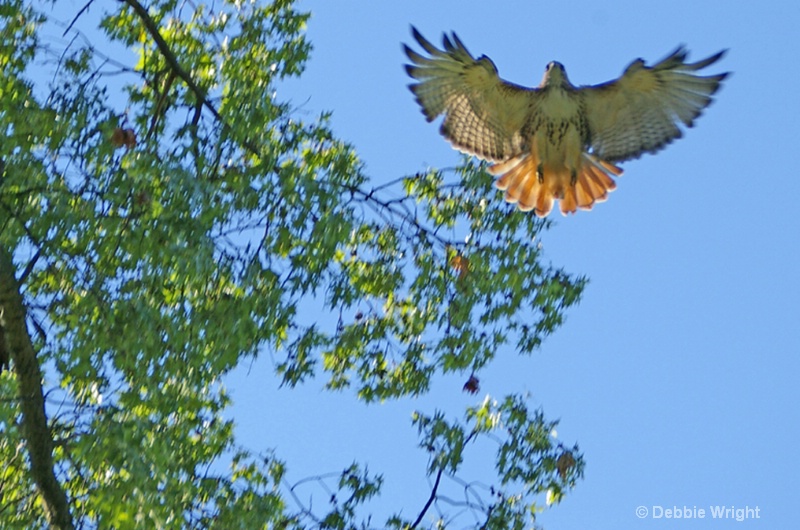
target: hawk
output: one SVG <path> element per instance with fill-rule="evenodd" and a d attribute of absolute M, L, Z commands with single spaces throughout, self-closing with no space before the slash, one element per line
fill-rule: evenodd
<path fill-rule="evenodd" d="M 619 79 L 598 85 L 576 87 L 570 83 L 563 65 L 555 61 L 548 64 L 539 88 L 527 88 L 502 80 L 493 61 L 484 55 L 475 60 L 455 33 L 443 36 L 443 49 L 437 49 L 412 26 L 412 35 L 429 57 L 419 54 L 404 44 L 404 50 L 413 65 L 406 65 L 407 74 L 418 82 L 409 85 L 429 122 L 444 114 L 441 132 L 454 148 L 492 163 L 488 168 L 489 173 L 498 177 L 494 185 L 505 192 L 505 200 L 525 211 L 534 210 L 539 217 L 547 216 L 558 199 L 562 214 L 591 209 L 596 202 L 604 202 L 617 185 L 613 179 L 623 173 L 616 163 L 657 152 L 682 134 L 677 121 L 689 128 L 708 105 L 728 73 L 701 77 L 697 72 L 715 63 L 724 55 L 724 51 L 694 63 L 686 62 L 688 52 L 681 46 L 663 60 L 648 68 L 642 58 L 632 62 Z"/>

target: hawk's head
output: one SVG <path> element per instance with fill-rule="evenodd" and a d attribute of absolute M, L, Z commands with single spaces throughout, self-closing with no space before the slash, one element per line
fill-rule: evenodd
<path fill-rule="evenodd" d="M 572 86 L 568 79 L 564 66 L 560 62 L 552 61 L 547 64 L 545 72 L 539 88 L 544 88 L 550 86 L 559 86 L 567 88 L 571 88 Z"/>

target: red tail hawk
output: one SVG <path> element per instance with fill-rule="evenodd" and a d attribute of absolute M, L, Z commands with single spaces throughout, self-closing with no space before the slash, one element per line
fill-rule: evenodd
<path fill-rule="evenodd" d="M 455 34 L 443 38 L 443 50 L 438 49 L 412 27 L 413 37 L 431 57 L 425 57 L 404 45 L 405 52 L 414 65 L 406 65 L 407 74 L 419 82 L 409 85 L 429 122 L 444 114 L 441 132 L 455 148 L 493 163 L 487 170 L 497 176 L 496 186 L 505 192 L 505 201 L 517 204 L 522 211 L 534 210 L 538 216 L 548 216 L 557 198 L 563 214 L 591 208 L 595 202 L 605 201 L 616 185 L 612 177 L 621 175 L 622 171 L 615 163 L 658 151 L 682 134 L 678 121 L 689 127 L 708 105 L 727 73 L 700 77 L 696 72 L 715 63 L 725 51 L 694 63 L 686 63 L 687 51 L 681 47 L 650 68 L 640 59 L 632 62 L 619 79 L 595 86 L 575 87 L 569 82 L 563 64 L 549 62 L 539 88 L 526 88 L 501 80 L 493 62 L 486 55 L 475 60 Z"/>

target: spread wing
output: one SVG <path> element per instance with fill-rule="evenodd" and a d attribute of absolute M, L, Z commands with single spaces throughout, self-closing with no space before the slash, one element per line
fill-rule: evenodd
<path fill-rule="evenodd" d="M 441 114 L 445 116 L 440 132 L 459 150 L 491 161 L 502 161 L 527 151 L 530 147 L 524 141 L 521 133 L 523 126 L 535 107 L 537 90 L 514 85 L 499 78 L 494 63 L 486 55 L 475 60 L 453 32 L 452 39 L 445 34 L 443 40 L 443 50 L 436 48 L 412 27 L 413 36 L 430 57 L 423 56 L 404 45 L 404 50 L 413 65 L 406 65 L 407 74 L 419 82 L 409 85 L 429 122 Z"/>
<path fill-rule="evenodd" d="M 686 63 L 687 51 L 679 47 L 673 54 L 651 67 L 647 67 L 640 58 L 629 65 L 622 76 L 615 81 L 591 87 L 584 87 L 579 91 L 584 99 L 585 109 L 590 131 L 590 145 L 595 155 L 604 160 L 613 162 L 636 158 L 645 153 L 654 153 L 683 135 L 677 123 L 681 122 L 687 127 L 692 127 L 694 121 L 711 102 L 712 96 L 728 73 L 709 76 L 698 76 L 697 72 L 719 60 L 724 55 L 724 51 L 694 63 Z"/>

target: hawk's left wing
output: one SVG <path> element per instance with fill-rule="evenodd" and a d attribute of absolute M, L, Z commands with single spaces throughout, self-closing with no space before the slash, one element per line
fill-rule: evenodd
<path fill-rule="evenodd" d="M 457 149 L 490 161 L 503 161 L 528 151 L 529 147 L 522 137 L 521 131 L 536 104 L 536 90 L 522 87 L 502 80 L 491 60 L 484 56 L 477 60 L 473 58 L 455 34 L 443 39 L 443 51 L 437 48 L 412 27 L 413 36 L 419 44 L 431 57 L 425 57 L 404 45 L 404 51 L 414 65 L 406 65 L 407 73 L 418 82 L 410 86 L 428 121 L 433 121 L 439 114 L 444 114 L 441 132 Z"/>
<path fill-rule="evenodd" d="M 590 131 L 590 147 L 596 156 L 609 162 L 614 162 L 637 158 L 644 153 L 654 153 L 682 135 L 678 121 L 691 128 L 694 121 L 712 101 L 712 96 L 729 73 L 700 77 L 696 72 L 718 61 L 723 56 L 724 51 L 694 63 L 686 63 L 687 51 L 679 47 L 674 53 L 652 67 L 647 67 L 640 58 L 630 64 L 618 80 L 600 85 L 580 88 Z"/>

